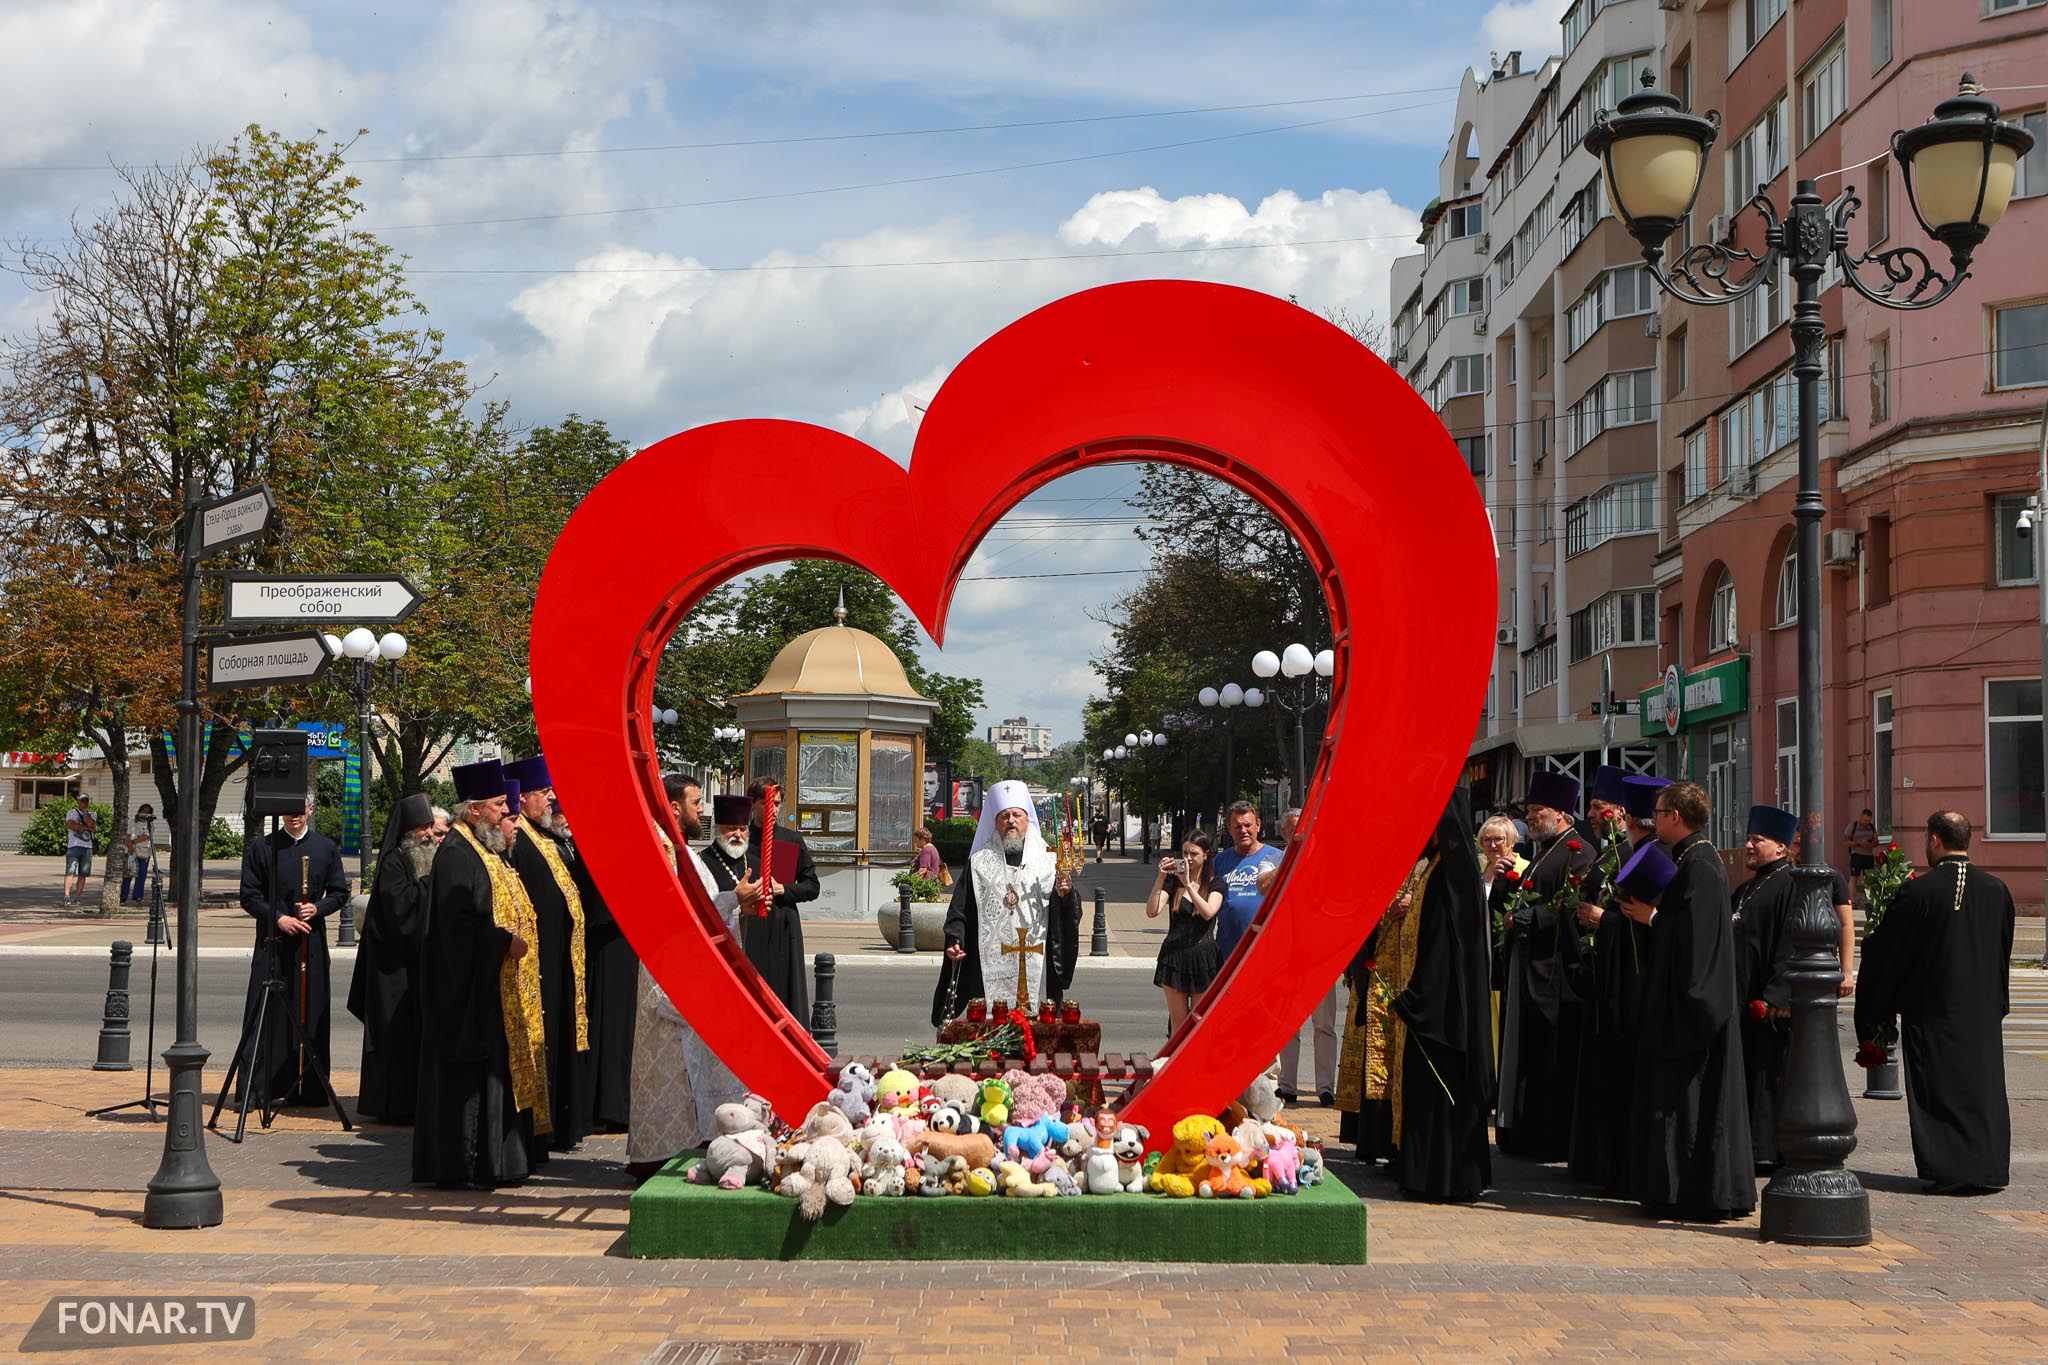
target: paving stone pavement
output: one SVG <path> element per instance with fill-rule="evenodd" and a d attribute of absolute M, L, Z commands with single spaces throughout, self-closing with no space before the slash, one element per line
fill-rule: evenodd
<path fill-rule="evenodd" d="M 137 1077 L 66 1070 L 0 1070 L 0 1353 L 11 1351 L 52 1295 L 85 1292 L 254 1294 L 255 1340 L 198 1351 L 309 1360 L 604 1359 L 796 1359 L 794 1349 L 718 1357 L 706 1343 L 852 1343 L 866 1362 L 997 1351 L 1010 1360 L 1099 1359 L 1247 1360 L 1677 1358 L 2008 1360 L 2048 1358 L 2048 1062 L 2007 1054 L 2015 1122 L 2014 1187 L 1967 1200 L 1926 1198 L 1913 1177 L 1903 1104 L 1858 1101 L 1861 1144 L 1851 1164 L 1871 1191 L 1876 1240 L 1866 1249 L 1808 1249 L 1758 1244 L 1754 1222 L 1714 1226 L 1653 1222 L 1624 1203 L 1589 1197 L 1554 1168 L 1497 1160 L 1498 1190 L 1471 1209 L 1405 1203 L 1382 1174 L 1342 1162 L 1333 1168 L 1370 1203 L 1372 1265 L 1346 1268 L 1207 1265 L 652 1262 L 627 1260 L 623 1138 L 596 1137 L 523 1188 L 486 1194 L 411 1188 L 407 1132 L 374 1125 L 349 1133 L 311 1111 L 292 1111 L 239 1147 L 210 1135 L 207 1153 L 226 1190 L 226 1222 L 216 1229 L 157 1233 L 138 1226 L 142 1184 L 155 1169 L 163 1130 L 134 1115 L 92 1121 L 83 1111 L 134 1095 Z M 193 1358 L 195 1348 L 127 1348 L 122 1360 Z M 1311 1106 L 1296 1116 L 1334 1137 L 1334 1116 Z M 355 1077 L 336 1078 L 352 1101 Z"/>

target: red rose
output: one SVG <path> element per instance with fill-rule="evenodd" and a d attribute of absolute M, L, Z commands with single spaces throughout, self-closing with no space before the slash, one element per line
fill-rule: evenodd
<path fill-rule="evenodd" d="M 1507 870 L 1501 874 L 1506 881 L 1511 885 L 1518 884 L 1521 880 L 1520 874 L 1512 870 Z"/>
<path fill-rule="evenodd" d="M 1574 888 L 1580 887 L 1586 878 L 1582 875 L 1569 877 L 1569 885 Z"/>
<path fill-rule="evenodd" d="M 1750 1001 L 1748 1007 L 1749 1018 L 1754 1021 L 1761 1022 L 1767 1018 L 1769 1013 L 1769 1008 L 1764 1000 L 1758 999 Z"/>
<path fill-rule="evenodd" d="M 1574 852 L 1581 851 L 1583 847 L 1582 843 L 1576 840 L 1569 840 L 1566 846 L 1569 851 Z"/>
<path fill-rule="evenodd" d="M 1874 1041 L 1867 1040 L 1860 1043 L 1854 1058 L 1855 1064 L 1867 1068 L 1873 1068 L 1885 1064 L 1887 1060 L 1886 1048 Z"/>
<path fill-rule="evenodd" d="M 1887 845 L 1887 852 L 1899 852 L 1899 846 L 1894 842 Z"/>
<path fill-rule="evenodd" d="M 1368 972 L 1375 972 L 1377 969 L 1376 959 L 1368 959 L 1364 965 L 1364 969 Z"/>

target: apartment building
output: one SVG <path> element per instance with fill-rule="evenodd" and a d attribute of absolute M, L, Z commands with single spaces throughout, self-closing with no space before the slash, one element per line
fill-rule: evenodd
<path fill-rule="evenodd" d="M 1655 759 L 1638 728 L 1637 695 L 1657 676 L 1659 619 L 1653 573 L 1658 523 L 1658 300 L 1634 244 L 1608 210 L 1596 160 L 1580 144 L 1595 110 L 1613 107 L 1645 70 L 1655 70 L 1663 19 L 1654 0 L 1578 0 L 1563 12 L 1560 57 L 1527 71 L 1513 52 L 1481 78 L 1467 72 L 1440 174 L 1440 195 L 1423 214 L 1422 254 L 1396 260 L 1391 276 L 1392 358 L 1456 438 L 1484 492 L 1499 546 L 1497 649 L 1491 689 L 1465 772 L 1482 807 L 1517 800 L 1531 768 L 1546 767 L 1585 777 L 1602 756 L 1640 770 Z"/>
<path fill-rule="evenodd" d="M 1799 179 L 1816 179 L 1830 203 L 1854 191 L 1851 250 L 1921 245 L 1944 270 L 1947 256 L 1921 232 L 1889 153 L 1891 132 L 1924 121 L 1967 70 L 2038 137 L 2011 205 L 1954 297 L 1926 312 L 1898 312 L 1863 300 L 1830 271 L 1821 300 L 1829 342 L 1822 405 L 1824 767 L 1831 858 L 1842 858 L 1841 829 L 1863 807 L 1912 851 L 1932 810 L 1960 808 L 1979 826 L 1976 861 L 2006 879 L 2023 905 L 2042 905 L 2042 646 L 2034 545 L 2016 529 L 2026 498 L 2038 493 L 2038 454 L 2048 393 L 2048 264 L 2038 246 L 2048 222 L 2048 129 L 2042 126 L 2048 54 L 2048 0 L 1665 0 L 1660 79 L 1695 111 L 1720 110 L 1723 124 L 1685 240 L 1716 238 L 1762 255 L 1762 219 L 1742 208 L 1759 182 L 1782 211 Z M 1661 743 L 1660 771 L 1702 780 L 1713 794 L 1715 842 L 1729 846 L 1751 801 L 1795 807 L 1798 778 L 1796 624 L 1791 507 L 1796 480 L 1797 411 L 1789 333 L 1790 283 L 1782 278 L 1733 306 L 1697 307 L 1663 297 L 1657 437 L 1663 506 L 1655 559 L 1662 680 L 1641 695 L 1645 726 Z"/>

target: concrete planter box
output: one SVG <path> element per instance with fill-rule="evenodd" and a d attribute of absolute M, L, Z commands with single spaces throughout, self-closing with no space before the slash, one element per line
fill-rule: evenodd
<path fill-rule="evenodd" d="M 913 940 L 918 951 L 940 951 L 944 946 L 944 928 L 949 902 L 912 902 Z M 876 911 L 877 928 L 892 949 L 898 948 L 900 932 L 900 902 L 891 902 L 885 907 L 878 907 Z"/>

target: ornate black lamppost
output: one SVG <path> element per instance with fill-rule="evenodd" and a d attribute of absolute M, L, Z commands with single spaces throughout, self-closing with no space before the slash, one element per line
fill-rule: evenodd
<path fill-rule="evenodd" d="M 379 637 L 367 628 L 357 627 L 338 640 L 330 634 L 326 639 L 330 651 L 348 659 L 351 666 L 340 675 L 355 705 L 358 730 L 359 766 L 358 813 L 358 879 L 361 895 L 370 895 L 369 862 L 373 836 L 370 828 L 371 790 L 371 735 L 372 713 L 368 699 L 374 685 L 374 665 L 381 661 L 389 664 L 392 673 L 409 648 L 404 636 L 394 631 Z M 337 931 L 337 946 L 351 946 L 357 943 L 352 900 L 344 900 Z"/>
<path fill-rule="evenodd" d="M 1216 813 L 1218 818 L 1212 827 L 1220 840 L 1226 820 L 1228 807 L 1234 799 L 1234 712 L 1239 705 L 1254 710 L 1262 707 L 1267 697 L 1261 688 L 1245 688 L 1233 682 L 1220 688 L 1203 687 L 1197 695 L 1198 704 L 1206 709 L 1220 707 L 1223 712 L 1223 724 L 1225 739 L 1225 756 L 1222 800 Z"/>
<path fill-rule="evenodd" d="M 1850 186 L 1830 211 L 1812 180 L 1800 181 L 1783 220 L 1762 187 L 1743 207 L 1760 213 L 1766 226 L 1764 255 L 1717 243 L 1694 244 L 1665 265 L 1664 244 L 1693 208 L 1720 118 L 1691 116 L 1645 72 L 1642 91 L 1595 115 L 1585 146 L 1602 159 L 1610 202 L 1641 246 L 1650 273 L 1669 294 L 1697 305 L 1731 304 L 1771 281 L 1782 263 L 1796 284 L 1791 323 L 1798 397 L 1798 487 L 1794 504 L 1797 561 L 1799 802 L 1807 830 L 1795 874 L 1802 896 L 1789 928 L 1794 940 L 1792 1041 L 1778 1117 L 1778 1143 L 1786 1160 L 1762 1193 L 1761 1239 L 1801 1244 L 1862 1245 L 1872 1240 L 1867 1192 L 1843 1164 L 1855 1146 L 1855 1117 L 1842 1070 L 1835 1013 L 1841 968 L 1830 948 L 1839 931 L 1824 848 L 1820 626 L 1820 520 L 1825 512 L 1820 483 L 1817 392 L 1826 350 L 1818 283 L 1832 261 L 1857 294 L 1889 309 L 1918 310 L 1942 303 L 1968 276 L 1972 255 L 2007 209 L 2019 160 L 2034 142 L 2022 128 L 1999 120 L 1997 106 L 1966 73 L 1957 97 L 1941 102 L 1927 124 L 1893 134 L 1892 145 L 1916 217 L 1925 233 L 1948 251 L 1951 271 L 1943 273 L 1917 245 L 1851 255 L 1846 224 L 1860 205 Z M 1883 280 L 1869 283 L 1859 273 L 1873 266 Z"/>

